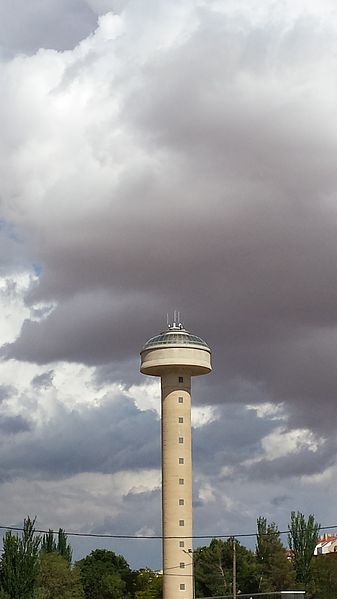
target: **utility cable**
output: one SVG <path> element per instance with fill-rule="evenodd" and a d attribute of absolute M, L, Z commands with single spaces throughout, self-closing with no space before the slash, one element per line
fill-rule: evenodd
<path fill-rule="evenodd" d="M 269 533 L 242 533 L 220 534 L 192 535 L 187 537 L 182 535 L 178 536 L 146 535 L 119 534 L 97 533 L 67 531 L 63 531 L 67 536 L 72 537 L 95 538 L 104 538 L 132 540 L 152 540 L 175 539 L 193 539 L 197 540 L 204 539 L 211 539 L 216 538 L 220 539 L 235 538 L 245 538 L 261 536 L 268 536 Z M 0 530 L 23 532 L 24 528 L 23 527 L 19 527 L 4 525 L 0 525 Z M 47 534 L 51 531 L 56 535 L 58 534 L 58 530 L 35 529 L 35 533 Z M 329 526 L 320 526 L 318 530 L 337 529 L 337 525 L 331 525 Z M 288 534 L 290 530 L 284 530 L 282 531 L 277 531 L 277 534 Z"/>

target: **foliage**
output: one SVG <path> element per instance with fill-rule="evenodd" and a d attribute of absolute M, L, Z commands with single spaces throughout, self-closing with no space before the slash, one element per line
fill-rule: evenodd
<path fill-rule="evenodd" d="M 41 551 L 43 551 L 49 553 L 56 552 L 56 543 L 54 538 L 54 534 L 53 530 L 49 529 L 48 533 L 44 534 L 42 538 L 41 547 Z"/>
<path fill-rule="evenodd" d="M 135 599 L 162 599 L 163 590 L 162 589 L 162 575 L 148 568 L 141 569 L 136 573 L 135 588 Z"/>
<path fill-rule="evenodd" d="M 67 536 L 63 529 L 60 528 L 58 532 L 57 541 L 56 543 L 53 530 L 49 529 L 48 533 L 43 536 L 41 546 L 41 550 L 47 553 L 58 553 L 67 560 L 70 565 L 72 558 L 72 550 L 70 545 L 67 541 Z"/>
<path fill-rule="evenodd" d="M 288 541 L 292 556 L 292 560 L 296 575 L 297 581 L 306 585 L 309 582 L 311 573 L 310 570 L 310 565 L 318 538 L 320 526 L 316 521 L 313 515 L 309 515 L 307 521 L 302 513 L 291 511 L 291 521 L 288 527 L 289 531 L 288 537 Z"/>
<path fill-rule="evenodd" d="M 0 599 L 162 599 L 162 576 L 147 568 L 132 572 L 124 557 L 107 550 L 97 549 L 71 568 L 72 552 L 63 528 L 56 534 L 51 530 L 42 537 L 35 534 L 35 521 L 27 517 L 24 522 L 22 535 L 6 532 L 3 543 L 3 551 L 0 562 Z M 233 550 L 235 541 L 236 554 L 237 593 L 269 592 L 306 587 L 308 599 L 335 599 L 337 595 L 337 554 L 313 557 L 314 549 L 317 541 L 319 526 L 311 514 L 306 520 L 300 512 L 292 512 L 288 537 L 291 554 L 290 560 L 281 541 L 278 526 L 273 522 L 269 524 L 264 516 L 257 519 L 257 538 L 255 554 L 232 538 L 225 540 L 213 539 L 208 546 L 198 548 L 193 554 L 196 597 L 227 595 L 233 593 Z"/>
<path fill-rule="evenodd" d="M 72 559 L 72 550 L 70 545 L 67 541 L 67 536 L 64 531 L 64 530 L 60 528 L 58 532 L 58 539 L 57 550 L 59 554 L 67 560 L 69 564 L 71 563 Z"/>
<path fill-rule="evenodd" d="M 24 520 L 23 532 L 21 537 L 11 532 L 6 532 L 3 543 L 3 551 L 1 561 L 0 574 L 2 591 L 6 593 L 10 599 L 28 599 L 32 596 L 38 575 L 39 567 L 39 551 L 41 539 L 39 535 L 36 536 L 34 526 L 36 522 L 28 517 Z"/>
<path fill-rule="evenodd" d="M 200 597 L 205 597 L 213 595 L 223 595 L 232 593 L 233 567 L 233 539 L 228 539 L 225 541 L 218 539 L 213 539 L 208 547 L 199 547 L 194 553 L 194 570 L 196 590 L 196 595 Z M 236 541 L 236 559 L 237 581 L 237 588 L 241 593 L 252 592 L 256 589 L 256 562 L 254 554 L 248 549 Z"/>
<path fill-rule="evenodd" d="M 75 569 L 71 569 L 67 560 L 58 553 L 45 551 L 41 553 L 40 562 L 40 569 L 37 583 L 38 585 L 38 595 L 43 599 L 82 599 L 84 595 L 81 583 L 79 570 Z"/>
<path fill-rule="evenodd" d="M 132 580 L 131 571 L 127 562 L 122 556 L 118 555 L 111 551 L 98 549 L 91 552 L 91 554 L 77 562 L 86 599 L 125 599 L 130 595 Z"/>
<path fill-rule="evenodd" d="M 273 522 L 268 525 L 266 517 L 259 517 L 257 520 L 257 533 L 256 556 L 258 566 L 259 582 L 258 588 L 259 592 L 268 592 L 294 589 L 296 587 L 294 570 L 291 563 L 287 557 L 286 551 L 281 541 L 278 526 Z"/>
<path fill-rule="evenodd" d="M 325 555 L 314 557 L 311 563 L 310 582 L 307 588 L 307 593 L 309 597 L 313 597 L 316 599 L 335 599 L 337 596 L 337 554 L 332 554 L 330 555 Z"/>

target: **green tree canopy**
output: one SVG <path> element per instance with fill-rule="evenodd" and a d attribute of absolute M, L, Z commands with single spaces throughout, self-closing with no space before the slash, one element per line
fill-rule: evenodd
<path fill-rule="evenodd" d="M 307 521 L 302 513 L 293 511 L 291 514 L 291 520 L 288 527 L 289 531 L 288 537 L 288 541 L 292 556 L 292 560 L 295 572 L 297 581 L 305 585 L 309 582 L 311 573 L 310 569 L 310 565 L 318 538 L 320 526 L 316 521 L 313 515 L 309 515 Z"/>
<path fill-rule="evenodd" d="M 43 551 L 40 557 L 40 568 L 37 583 L 37 589 L 36 596 L 42 599 L 84 599 L 84 594 L 80 577 L 80 573 L 78 569 L 71 569 L 67 560 L 58 553 L 54 552 L 47 552 Z"/>
<path fill-rule="evenodd" d="M 213 539 L 208 547 L 207 546 L 196 549 L 194 553 L 194 570 L 196 590 L 197 596 L 201 597 L 231 594 L 232 590 L 233 574 L 233 539 L 228 539 L 225 541 L 218 539 Z M 254 592 L 257 586 L 256 567 L 256 562 L 254 554 L 248 549 L 236 541 L 236 553 L 237 589 L 243 593 L 248 592 Z"/>
<path fill-rule="evenodd" d="M 56 552 L 56 544 L 53 530 L 49 529 L 48 533 L 44 534 L 42 538 L 41 545 L 41 551 L 49 553 Z"/>
<path fill-rule="evenodd" d="M 257 520 L 257 531 L 256 556 L 258 567 L 259 582 L 258 587 L 259 592 L 268 592 L 286 590 L 290 590 L 295 588 L 295 575 L 292 565 L 287 556 L 286 551 L 281 541 L 278 526 L 273 522 L 268 525 L 266 517 L 259 517 Z"/>
<path fill-rule="evenodd" d="M 34 590 L 39 570 L 39 552 L 41 540 L 40 536 L 35 534 L 35 521 L 27 517 L 24 521 L 23 531 L 21 536 L 14 534 L 10 531 L 6 532 L 3 543 L 3 550 L 0 567 L 0 578 L 2 591 L 8 595 L 9 599 L 30 599 Z"/>
<path fill-rule="evenodd" d="M 327 555 L 315 556 L 311 562 L 310 571 L 310 581 L 307 587 L 307 594 L 309 598 L 312 597 L 315 599 L 335 599 L 337 596 L 337 555 L 335 554 Z"/>
<path fill-rule="evenodd" d="M 70 544 L 68 543 L 67 536 L 63 529 L 60 528 L 57 534 L 57 541 L 55 538 L 55 534 L 53 530 L 49 529 L 48 533 L 44 534 L 42 539 L 41 548 L 42 551 L 48 553 L 58 553 L 67 560 L 69 564 L 71 564 L 72 558 L 72 550 Z"/>
<path fill-rule="evenodd" d="M 108 550 L 98 549 L 91 552 L 91 554 L 77 562 L 86 599 L 124 599 L 131 594 L 132 578 L 131 571 L 127 562 L 124 557 L 116 554 Z"/>
<path fill-rule="evenodd" d="M 139 570 L 136 574 L 135 583 L 135 599 L 162 599 L 162 575 L 148 568 L 144 568 Z"/>

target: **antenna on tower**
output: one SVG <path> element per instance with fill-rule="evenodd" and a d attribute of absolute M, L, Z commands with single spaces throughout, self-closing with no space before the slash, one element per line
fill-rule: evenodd
<path fill-rule="evenodd" d="M 169 315 L 167 312 L 167 327 L 169 327 Z"/>

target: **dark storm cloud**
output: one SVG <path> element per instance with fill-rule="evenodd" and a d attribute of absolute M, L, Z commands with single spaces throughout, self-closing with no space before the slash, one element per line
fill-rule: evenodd
<path fill-rule="evenodd" d="M 76 295 L 58 306 L 49 317 L 37 323 L 26 319 L 23 325 L 20 337 L 14 345 L 4 346 L 3 351 L 7 357 L 17 357 L 22 360 L 33 361 L 44 364 L 59 360 L 80 361 L 98 365 L 115 359 L 119 360 L 131 357 L 130 348 L 130 327 L 133 332 L 133 338 L 139 338 L 135 353 L 139 352 L 146 339 L 142 335 L 147 324 L 147 330 L 151 328 L 152 316 L 148 313 L 150 299 L 143 293 L 133 293 L 128 297 L 97 290 L 86 294 Z M 152 299 L 153 307 L 153 312 L 158 314 L 158 321 L 163 321 L 162 313 L 159 317 L 159 309 Z M 33 342 L 33 346 L 29 348 L 27 344 L 29 339 Z M 135 312 L 138 308 L 140 315 Z M 79 343 L 81 347 L 79 357 Z"/>
<path fill-rule="evenodd" d="M 308 449 L 303 449 L 275 459 L 261 459 L 254 464 L 250 464 L 244 469 L 248 475 L 252 480 L 271 480 L 281 478 L 304 476 L 309 476 L 321 473 L 326 469 L 336 463 L 336 442 L 334 441 L 329 443 L 325 443 L 322 447 L 315 451 Z"/>
<path fill-rule="evenodd" d="M 255 414 L 239 405 L 235 406 L 231 405 L 222 408 L 218 414 L 218 419 L 193 431 L 193 451 L 195 471 L 207 472 L 211 476 L 218 476 L 224 465 L 235 468 L 243 461 L 260 454 L 261 450 L 261 439 L 268 434 L 277 426 L 278 422 L 257 418 Z M 236 469 L 231 475 L 226 474 L 226 478 L 236 477 Z"/>
<path fill-rule="evenodd" d="M 14 435 L 18 433 L 30 431 L 31 429 L 31 424 L 20 415 L 14 416 L 10 416 L 0 415 L 0 430 L 2 434 L 7 435 Z"/>
<path fill-rule="evenodd" d="M 30 433 L 16 439 L 15 446 L 4 443 L 1 450 L 2 458 L 2 471 L 12 478 L 30 475 L 46 480 L 66 478 L 79 473 L 96 472 L 111 474 L 125 470 L 132 471 L 151 468 L 160 468 L 160 424 L 155 413 L 151 411 L 140 411 L 128 397 L 122 396 L 113 400 L 106 399 L 102 406 L 82 407 L 81 411 L 73 409 L 70 413 L 59 403 L 54 407 L 53 416 L 47 422 L 33 427 L 20 416 L 12 417 L 3 415 L 0 421 L 0 429 L 7 434 L 28 431 Z M 257 418 L 256 413 L 241 406 L 226 406 L 218 411 L 217 420 L 193 430 L 193 449 L 195 476 L 206 475 L 211 479 L 224 480 L 234 480 L 239 474 L 246 478 L 250 475 L 241 464 L 247 460 L 261 455 L 261 439 L 272 432 L 279 424 L 279 420 L 274 420 Z M 283 470 L 275 461 L 275 474 L 283 477 Z M 229 473 L 221 474 L 225 465 L 231 468 Z M 132 501 L 132 489 L 129 496 L 124 499 Z"/>
<path fill-rule="evenodd" d="M 221 481 L 254 480 L 267 481 L 305 475 L 310 476 L 324 471 L 336 463 L 336 442 L 334 438 L 322 440 L 317 448 L 299 446 L 295 448 L 287 446 L 287 435 L 284 434 L 284 455 L 274 458 L 269 455 L 268 449 L 264 451 L 262 440 L 275 432 L 280 426 L 285 433 L 292 434 L 292 429 L 280 418 L 274 416 L 261 418 L 257 417 L 254 410 L 248 410 L 240 405 L 228 405 L 221 408 L 217 415 L 217 420 L 210 423 L 193 431 L 193 449 L 194 473 L 207 473 L 209 480 L 216 479 L 217 483 Z"/>
<path fill-rule="evenodd" d="M 129 399 L 124 397 L 117 401 L 106 402 L 103 406 L 85 409 L 81 412 L 74 410 L 68 414 L 60 405 L 57 415 L 41 428 L 35 428 L 31 435 L 20 440 L 13 446 L 2 445 L 2 470 L 11 473 L 12 477 L 25 476 L 29 473 L 47 479 L 62 478 L 83 472 L 93 472 L 114 473 L 124 469 L 136 470 L 143 468 L 159 468 L 160 453 L 159 446 L 159 423 L 153 412 L 140 412 Z M 19 426 L 19 417 L 13 418 L 4 418 L 4 426 Z"/>
<path fill-rule="evenodd" d="M 287 495 L 282 495 L 274 497 L 271 501 L 271 504 L 275 506 L 276 507 L 278 507 L 282 505 L 290 500 L 290 497 Z"/>
<path fill-rule="evenodd" d="M 40 284 L 31 295 L 30 303 L 56 301 L 58 305 L 47 319 L 25 322 L 19 338 L 4 349 L 7 357 L 47 364 L 61 359 L 99 366 L 113 362 L 118 373 L 136 354 L 145 340 L 161 328 L 166 312 L 179 307 L 189 328 L 207 339 L 213 349 L 215 374 L 206 381 L 210 389 L 202 401 L 286 401 L 296 424 L 329 430 L 335 427 L 337 379 L 334 357 L 337 350 L 337 260 L 335 195 L 337 187 L 336 164 L 337 135 L 333 126 L 336 89 L 330 75 L 335 69 L 335 36 L 330 22 L 321 23 L 305 16 L 292 19 L 279 11 L 277 18 L 256 23 L 250 13 L 225 15 L 209 6 L 191 10 L 198 25 L 179 34 L 149 50 L 146 26 L 135 45 L 131 8 L 114 23 L 102 58 L 98 41 L 95 52 L 74 61 L 49 91 L 48 102 L 62 97 L 69 98 L 86 73 L 96 91 L 83 114 L 83 157 L 76 163 L 76 151 L 71 156 L 72 174 L 64 166 L 46 189 L 40 208 L 23 219 L 43 267 Z M 164 3 L 154 11 L 152 34 L 160 28 Z M 97 81 L 103 71 L 105 76 L 103 96 Z M 58 205 L 64 197 L 72 199 L 66 210 Z M 117 55 L 121 63 L 115 71 L 109 64 Z M 110 107 L 114 98 L 118 106 L 118 120 Z M 56 140 L 67 149 L 71 136 Z M 54 206 L 56 226 L 50 216 L 50 206 Z M 122 26 L 123 35 L 116 34 L 117 22 Z M 241 393 L 243 382 L 250 393 Z M 174 10 L 175 2 L 166 11 Z"/>
<path fill-rule="evenodd" d="M 85 0 L 45 0 L 41 2 L 34 0 L 27 2 L 23 0 L 2 0 L 0 7 L 0 53 L 6 58 L 18 53 L 35 53 L 40 47 L 61 50 L 70 49 L 95 29 L 97 21 L 97 15 Z"/>

